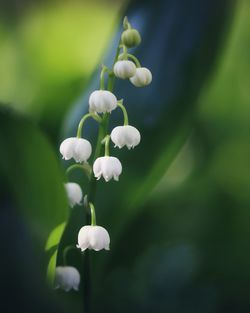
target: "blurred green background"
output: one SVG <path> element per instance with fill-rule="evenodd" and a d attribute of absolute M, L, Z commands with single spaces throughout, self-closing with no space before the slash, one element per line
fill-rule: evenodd
<path fill-rule="evenodd" d="M 212 76 L 199 95 L 192 133 L 171 165 L 150 195 L 145 209 L 127 228 L 127 235 L 140 228 L 142 234 L 126 243 L 121 240 L 121 244 L 132 250 L 133 260 L 124 258 L 125 268 L 119 267 L 108 280 L 109 292 L 112 292 L 112 307 L 115 312 L 127 312 L 131 307 L 151 313 L 154 307 L 163 312 L 183 312 L 186 306 L 186 312 L 250 312 L 250 306 L 250 164 L 250 91 L 250 2 L 246 0 L 238 0 L 236 6 L 232 23 Z M 2 103 L 27 115 L 40 126 L 56 149 L 60 138 L 62 123 L 67 113 L 84 88 L 99 63 L 113 33 L 114 26 L 120 22 L 120 12 L 123 2 L 95 0 L 97 1 L 59 1 L 28 3 L 17 13 L 12 7 L 8 7 L 8 15 L 2 16 L 0 24 L 0 99 Z M 142 239 L 146 248 L 141 251 L 135 251 L 140 244 Z M 148 227 L 151 227 L 150 238 L 146 237 Z M 159 256 L 164 249 L 166 255 Z M 141 277 L 148 277 L 146 283 Z M 125 293 L 128 299 L 122 299 Z M 110 300 L 106 299 L 107 307 Z M 183 258 L 187 261 L 181 264 Z"/>
<path fill-rule="evenodd" d="M 3 16 L 0 23 L 0 94 L 2 102 L 8 103 L 16 109 L 30 114 L 37 120 L 45 123 L 47 130 L 51 131 L 54 135 L 58 135 L 63 116 L 80 93 L 101 58 L 110 38 L 122 2 L 110 1 L 72 1 L 39 1 L 32 3 L 22 1 L 23 9 L 18 11 L 18 16 L 14 15 L 15 11 L 10 9 L 11 17 Z"/>

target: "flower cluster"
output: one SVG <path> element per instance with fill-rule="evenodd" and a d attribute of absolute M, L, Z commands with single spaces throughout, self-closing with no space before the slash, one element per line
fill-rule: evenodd
<path fill-rule="evenodd" d="M 122 99 L 118 100 L 116 96 L 112 91 L 115 78 L 125 79 L 129 80 L 131 84 L 137 87 L 143 87 L 149 85 L 152 80 L 152 75 L 149 69 L 142 67 L 138 59 L 133 55 L 128 53 L 128 49 L 136 46 L 140 44 L 141 40 L 139 32 L 131 26 L 126 17 L 123 23 L 124 31 L 122 32 L 115 59 L 111 70 L 103 64 L 100 76 L 100 89 L 92 92 L 89 97 L 89 112 L 82 117 L 79 123 L 76 137 L 67 138 L 60 144 L 60 152 L 65 160 L 73 159 L 77 164 L 72 165 L 67 169 L 67 173 L 76 168 L 81 168 L 92 181 L 103 178 L 106 183 L 112 180 L 117 181 L 122 173 L 122 164 L 118 158 L 110 155 L 110 141 L 114 142 L 114 147 L 121 149 L 126 146 L 129 149 L 136 147 L 141 142 L 141 136 L 139 130 L 133 126 L 129 125 L 128 114 Z M 93 199 L 86 195 L 83 202 L 84 209 L 89 209 L 91 214 L 91 225 L 85 225 L 79 230 L 78 237 L 78 243 L 76 247 L 83 251 L 90 249 L 97 251 L 104 249 L 109 251 L 110 239 L 109 234 L 105 228 L 96 225 L 96 217 Z M 56 275 L 57 286 L 60 286 L 66 290 L 78 288 L 79 282 L 77 273 L 73 271 L 71 267 L 66 266 L 57 268 Z M 96 145 L 95 157 L 91 166 L 89 160 L 92 153 L 92 145 L 87 139 L 82 137 L 83 133 L 83 125 L 88 118 L 93 118 L 99 125 L 99 133 Z M 66 182 L 65 187 L 70 208 L 82 204 L 83 195 L 81 187 L 77 184 L 73 182 Z M 123 125 L 118 125 L 109 133 L 108 129 L 109 117 L 112 112 L 118 108 L 122 110 L 124 121 Z"/>

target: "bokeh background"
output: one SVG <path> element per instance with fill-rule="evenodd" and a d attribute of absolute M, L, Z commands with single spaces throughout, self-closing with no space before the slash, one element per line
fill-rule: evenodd
<path fill-rule="evenodd" d="M 91 308 L 93 312 L 183 312 L 187 313 L 250 312 L 250 174 L 250 91 L 250 4 L 249 0 L 227 1 L 201 1 L 199 6 L 192 0 L 186 13 L 208 17 L 208 24 L 214 25 L 208 33 L 202 21 L 197 20 L 188 34 L 169 26 L 184 23 L 185 10 L 181 1 L 165 1 L 164 10 L 157 20 L 158 34 L 143 33 L 146 42 L 157 38 L 150 50 L 147 45 L 138 51 L 146 66 L 154 65 L 159 55 L 167 60 L 158 71 L 152 71 L 155 79 L 167 93 L 162 95 L 154 84 L 147 95 L 152 106 L 165 114 L 166 124 L 161 120 L 154 131 L 160 138 L 151 138 L 146 129 L 144 137 L 155 142 L 155 151 L 166 155 L 162 166 L 143 196 L 143 201 L 136 200 L 132 207 L 140 207 L 136 212 L 131 209 L 122 212 L 119 219 L 119 206 L 111 209 L 116 211 L 115 215 L 100 213 L 101 223 L 108 224 L 114 237 L 114 251 L 101 255 L 91 253 Z M 150 10 L 151 1 L 114 1 L 108 0 L 72 1 L 0 1 L 0 94 L 1 108 L 0 129 L 1 243 L 1 301 L 10 313 L 18 307 L 21 312 L 83 312 L 81 290 L 79 294 L 52 291 L 45 281 L 47 263 L 55 251 L 55 247 L 44 252 L 45 239 L 55 226 L 65 221 L 69 211 L 62 185 L 64 166 L 57 151 L 61 138 L 77 125 L 79 106 L 84 110 L 84 94 L 96 82 L 95 73 L 106 54 L 112 47 L 123 16 L 128 13 L 141 30 L 146 22 L 153 23 Z M 182 75 L 179 64 L 185 47 L 190 47 L 188 57 L 192 66 L 186 66 L 185 74 L 177 86 L 182 94 L 177 100 L 165 96 L 175 89 L 165 72 L 170 71 L 175 82 L 175 76 Z M 198 25 L 204 48 L 198 51 L 190 38 Z M 146 176 L 150 169 L 146 167 L 141 175 L 140 166 L 134 177 L 125 176 L 124 182 Z M 157 161 L 151 154 L 146 143 L 140 151 L 140 157 Z M 176 111 L 159 109 L 171 102 L 180 108 Z M 81 266 L 81 260 L 74 253 L 68 259 L 77 266 Z M 179 138 L 172 124 L 187 130 Z M 109 188 L 111 195 L 113 185 L 100 191 L 100 198 Z M 167 36 L 168 30 L 174 39 L 171 46 Z M 218 17 L 216 13 L 217 6 L 225 14 Z M 185 100 L 192 110 L 183 110 Z M 140 23 L 140 9 L 146 21 Z M 132 156 L 126 162 L 134 168 Z M 185 118 L 180 118 L 182 114 L 189 117 L 188 128 Z M 137 91 L 128 91 L 128 96 L 134 95 Z M 104 205 L 108 206 L 113 200 L 109 194 L 109 202 Z M 169 137 L 163 147 L 166 132 Z M 126 90 L 118 85 L 121 94 Z M 148 119 L 142 112 L 141 119 Z"/>

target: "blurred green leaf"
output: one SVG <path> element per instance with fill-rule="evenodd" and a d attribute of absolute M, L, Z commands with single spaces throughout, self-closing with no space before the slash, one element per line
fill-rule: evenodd
<path fill-rule="evenodd" d="M 23 112 L 28 112 L 40 120 L 45 128 L 56 136 L 64 113 L 69 107 L 76 95 L 80 93 L 88 78 L 92 73 L 112 31 L 113 24 L 119 7 L 118 3 L 112 3 L 112 10 L 107 3 L 97 2 L 89 1 L 51 2 L 43 1 L 37 6 L 35 2 L 28 10 L 23 10 L 19 19 L 15 20 L 15 24 L 7 23 L 2 19 L 0 23 L 0 98 L 9 105 Z"/>
<path fill-rule="evenodd" d="M 53 247 L 59 244 L 62 234 L 65 228 L 66 223 L 65 222 L 59 225 L 54 229 L 52 231 L 50 234 L 45 246 L 45 250 L 47 251 L 51 249 Z"/>
<path fill-rule="evenodd" d="M 47 280 L 50 285 L 53 286 L 54 282 L 55 272 L 56 264 L 57 254 L 57 250 L 56 250 L 51 257 L 49 262 L 48 264 L 46 278 L 47 276 Z"/>
<path fill-rule="evenodd" d="M 4 184 L 8 186 L 10 194 L 14 195 L 15 202 L 20 208 L 32 231 L 40 243 L 44 245 L 47 238 L 52 229 L 57 225 L 65 221 L 68 214 L 68 205 L 63 183 L 63 177 L 54 153 L 49 143 L 38 127 L 31 122 L 26 118 L 17 114 L 8 112 L 1 108 L 0 115 L 0 123 L 1 127 L 0 140 L 1 151 L 0 160 L 0 169 L 4 175 Z"/>

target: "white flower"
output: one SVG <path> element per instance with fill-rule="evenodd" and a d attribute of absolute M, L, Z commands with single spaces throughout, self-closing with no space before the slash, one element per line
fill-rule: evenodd
<path fill-rule="evenodd" d="M 78 234 L 78 243 L 77 247 L 81 249 L 81 251 L 83 251 L 87 249 L 92 249 L 96 251 L 103 250 L 101 249 L 109 250 L 110 240 L 109 234 L 108 233 L 106 229 L 100 226 L 93 226 L 87 225 L 89 226 L 83 226 L 80 230 Z"/>
<path fill-rule="evenodd" d="M 122 170 L 122 166 L 119 160 L 115 157 L 107 156 L 103 156 L 105 157 L 100 157 L 95 160 L 93 167 L 94 176 L 99 180 L 102 175 L 106 182 L 107 182 L 113 178 L 117 181 L 119 180 L 119 175 L 121 174 Z"/>
<path fill-rule="evenodd" d="M 116 62 L 113 69 L 115 76 L 122 79 L 126 79 L 130 78 L 134 76 L 136 72 L 136 68 L 135 64 L 131 61 L 127 60 L 122 60 Z"/>
<path fill-rule="evenodd" d="M 70 207 L 74 207 L 76 205 L 80 205 L 83 196 L 81 188 L 77 183 L 69 182 L 70 183 L 66 183 L 65 186 L 66 191 Z"/>
<path fill-rule="evenodd" d="M 65 160 L 70 160 L 68 159 L 74 158 L 76 162 L 87 162 L 87 161 L 90 156 L 92 152 L 92 148 L 90 143 L 88 140 L 81 138 L 72 137 L 66 139 L 61 143 L 60 148 L 60 152 Z"/>
<path fill-rule="evenodd" d="M 75 267 L 69 266 L 57 266 L 55 272 L 55 286 L 56 290 L 58 288 L 65 289 L 63 290 L 68 291 L 72 289 L 78 291 L 80 282 L 80 276 L 79 272 Z"/>
<path fill-rule="evenodd" d="M 127 146 L 128 149 L 134 148 L 136 146 L 140 143 L 141 137 L 140 133 L 135 127 L 128 125 L 124 125 L 126 126 L 118 126 L 113 129 L 111 133 L 111 139 L 115 145 L 116 146 L 118 146 L 120 148 Z"/>
<path fill-rule="evenodd" d="M 134 76 L 130 78 L 130 82 L 135 86 L 137 87 L 141 87 L 146 86 L 150 84 L 152 80 L 152 75 L 149 69 L 148 69 L 144 67 L 140 67 L 142 68 L 137 68 Z"/>
<path fill-rule="evenodd" d="M 117 106 L 117 99 L 115 95 L 109 91 L 105 90 L 97 90 L 93 92 L 92 92 L 89 99 L 89 108 L 90 112 L 96 112 L 101 113 L 110 112 L 116 108 Z"/>

